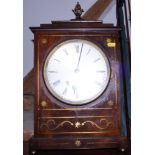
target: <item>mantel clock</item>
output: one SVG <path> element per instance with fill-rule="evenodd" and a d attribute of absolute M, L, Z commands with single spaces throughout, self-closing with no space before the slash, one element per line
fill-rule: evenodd
<path fill-rule="evenodd" d="M 40 27 L 31 27 L 31 29 L 34 34 L 34 49 L 35 87 L 34 121 L 34 135 L 30 141 L 30 147 L 33 155 L 37 150 L 68 149 L 87 149 L 110 148 L 126 148 L 126 137 L 122 136 L 121 131 L 121 124 L 122 116 L 120 96 L 120 86 L 121 72 L 120 74 L 121 59 L 119 39 L 119 34 L 120 28 L 115 27 L 111 24 L 104 24 L 100 21 L 85 21 L 81 19 L 81 13 L 83 10 L 78 6 L 73 11 L 76 15 L 76 19 L 69 21 L 54 21 L 50 24 L 41 24 Z"/>

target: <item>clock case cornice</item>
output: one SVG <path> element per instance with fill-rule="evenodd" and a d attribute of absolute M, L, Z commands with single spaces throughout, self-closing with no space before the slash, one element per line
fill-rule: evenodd
<path fill-rule="evenodd" d="M 88 30 L 100 31 L 98 30 L 103 31 L 119 31 L 122 29 L 118 27 L 117 27 L 112 24 L 106 24 L 101 21 L 85 21 L 81 20 L 83 21 L 52 21 L 51 24 L 40 24 L 40 26 L 38 27 L 30 27 L 31 31 L 34 33 L 40 31 L 38 32 L 43 31 L 58 31 L 56 30 L 61 31 L 65 30 L 74 31 L 83 30 L 90 31 Z"/>

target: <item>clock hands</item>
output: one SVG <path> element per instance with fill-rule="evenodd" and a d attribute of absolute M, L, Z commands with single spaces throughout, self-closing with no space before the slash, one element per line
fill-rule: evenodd
<path fill-rule="evenodd" d="M 83 42 L 81 48 L 81 49 L 79 57 L 77 66 L 75 70 L 75 72 L 78 72 L 79 70 L 79 66 L 81 58 L 82 51 L 83 47 Z"/>

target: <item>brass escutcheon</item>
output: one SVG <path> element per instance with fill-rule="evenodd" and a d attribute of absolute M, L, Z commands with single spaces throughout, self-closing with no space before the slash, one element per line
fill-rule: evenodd
<path fill-rule="evenodd" d="M 114 102 L 111 100 L 109 100 L 107 104 L 110 106 L 113 106 Z"/>
<path fill-rule="evenodd" d="M 46 101 L 42 101 L 41 104 L 42 107 L 46 107 L 47 106 L 47 102 Z"/>
<path fill-rule="evenodd" d="M 78 147 L 81 145 L 81 141 L 80 140 L 76 140 L 74 144 Z"/>

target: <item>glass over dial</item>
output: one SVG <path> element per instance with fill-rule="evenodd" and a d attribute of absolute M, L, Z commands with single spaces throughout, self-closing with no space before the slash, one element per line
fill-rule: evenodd
<path fill-rule="evenodd" d="M 88 103 L 92 101 L 98 97 L 103 93 L 107 86 L 109 80 L 110 72 L 110 67 L 107 58 L 102 50 L 98 46 L 93 43 L 89 41 L 78 39 L 72 39 L 74 40 L 69 40 L 62 43 L 58 45 L 52 50 L 50 52 L 46 59 L 44 66 L 44 77 L 45 83 L 51 94 L 52 94 L 58 99 L 65 103 L 75 105 L 80 105 Z"/>

